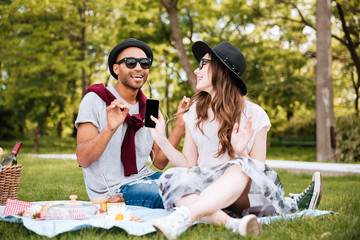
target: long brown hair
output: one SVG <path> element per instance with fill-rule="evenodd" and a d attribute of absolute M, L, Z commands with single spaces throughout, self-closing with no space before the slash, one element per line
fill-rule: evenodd
<path fill-rule="evenodd" d="M 240 121 L 241 116 L 245 103 L 245 97 L 241 95 L 239 81 L 235 75 L 214 55 L 212 55 L 210 66 L 212 70 L 212 84 L 214 93 L 214 98 L 212 99 L 209 93 L 202 91 L 195 93 L 191 99 L 190 106 L 196 102 L 196 108 L 197 118 L 196 127 L 205 135 L 206 135 L 203 130 L 203 123 L 207 120 L 216 120 L 219 124 L 218 134 L 219 142 L 219 147 L 215 157 L 219 157 L 223 155 L 227 152 L 231 158 L 234 158 L 235 154 L 234 150 L 231 144 L 231 136 L 234 124 Z M 209 119 L 208 111 L 210 107 L 214 115 L 214 119 Z"/>

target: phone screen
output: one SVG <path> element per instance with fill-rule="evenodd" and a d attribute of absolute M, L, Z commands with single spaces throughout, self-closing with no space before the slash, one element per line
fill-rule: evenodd
<path fill-rule="evenodd" d="M 146 99 L 145 119 L 145 127 L 154 128 L 155 128 L 155 122 L 150 119 L 151 114 L 153 117 L 158 118 L 159 105 L 159 101 L 155 99 Z"/>

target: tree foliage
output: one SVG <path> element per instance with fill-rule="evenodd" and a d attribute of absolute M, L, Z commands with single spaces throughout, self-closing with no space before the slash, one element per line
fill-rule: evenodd
<path fill-rule="evenodd" d="M 222 41 L 228 41 L 240 48 L 247 60 L 247 69 L 243 76 L 248 87 L 249 97 L 263 107 L 268 113 L 273 125 L 273 133 L 280 131 L 295 118 L 314 119 L 315 111 L 315 0 L 262 0 L 246 1 L 224 0 L 219 1 L 203 0 L 164 0 L 160 1 L 142 0 L 135 1 L 127 0 L 112 2 L 101 0 L 59 0 L 55 1 L 39 0 L 7 0 L 0 3 L 0 114 L 9 116 L 0 120 L 0 138 L 27 135 L 38 138 L 40 134 L 59 135 L 74 135 L 73 125 L 81 98 L 90 84 L 101 82 L 112 86 L 116 81 L 108 72 L 107 57 L 110 50 L 124 39 L 131 37 L 142 40 L 149 44 L 154 52 L 154 63 L 150 71 L 149 79 L 150 85 L 144 85 L 144 91 L 147 96 L 160 99 L 162 105 L 169 118 L 173 117 L 179 100 L 184 96 L 191 96 L 195 90 L 190 76 L 198 65 L 191 52 L 191 46 L 195 41 L 203 40 L 213 47 Z M 343 114 L 358 111 L 359 75 L 354 57 L 359 54 L 359 8 L 356 0 L 345 1 L 335 0 L 332 5 L 334 95 L 336 114 Z M 174 20 L 170 21 L 169 9 L 164 6 L 173 3 L 171 11 L 175 11 L 179 31 L 174 35 Z M 350 53 L 349 42 L 339 10 L 339 4 L 343 11 L 343 16 L 355 53 Z M 183 50 L 179 51 L 179 41 L 183 46 Z M 185 66 L 181 56 L 189 65 Z"/>

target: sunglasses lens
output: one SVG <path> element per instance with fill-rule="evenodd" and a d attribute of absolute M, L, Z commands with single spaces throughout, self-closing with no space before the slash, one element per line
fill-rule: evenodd
<path fill-rule="evenodd" d="M 198 67 L 200 71 L 202 69 L 205 64 L 210 62 L 210 60 L 208 59 L 201 59 L 199 63 L 199 67 Z"/>
<path fill-rule="evenodd" d="M 124 58 L 118 62 L 116 63 L 118 64 L 122 64 L 120 63 L 125 62 L 127 68 L 132 69 L 136 67 L 138 62 L 140 63 L 141 68 L 145 69 L 149 69 L 151 65 L 151 60 L 147 58 Z"/>
<path fill-rule="evenodd" d="M 199 70 L 201 70 L 203 68 L 204 62 L 201 58 L 201 60 L 199 64 Z"/>
<path fill-rule="evenodd" d="M 135 68 L 137 64 L 137 61 L 134 59 L 130 59 L 132 58 L 128 59 L 127 58 L 126 62 L 125 62 L 127 67 L 130 68 Z"/>
<path fill-rule="evenodd" d="M 140 64 L 143 69 L 147 69 L 150 68 L 150 60 L 146 59 L 142 59 L 140 62 Z"/>

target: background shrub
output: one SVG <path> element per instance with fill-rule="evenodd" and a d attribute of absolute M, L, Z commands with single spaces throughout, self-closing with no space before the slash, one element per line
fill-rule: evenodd
<path fill-rule="evenodd" d="M 311 137 L 315 138 L 316 134 L 316 118 L 294 118 L 287 122 L 288 123 L 281 125 L 283 126 L 272 126 L 271 131 L 271 137 Z"/>
<path fill-rule="evenodd" d="M 354 116 L 343 116 L 335 118 L 336 140 L 336 162 L 342 162 L 349 163 L 360 162 L 360 116 Z"/>

